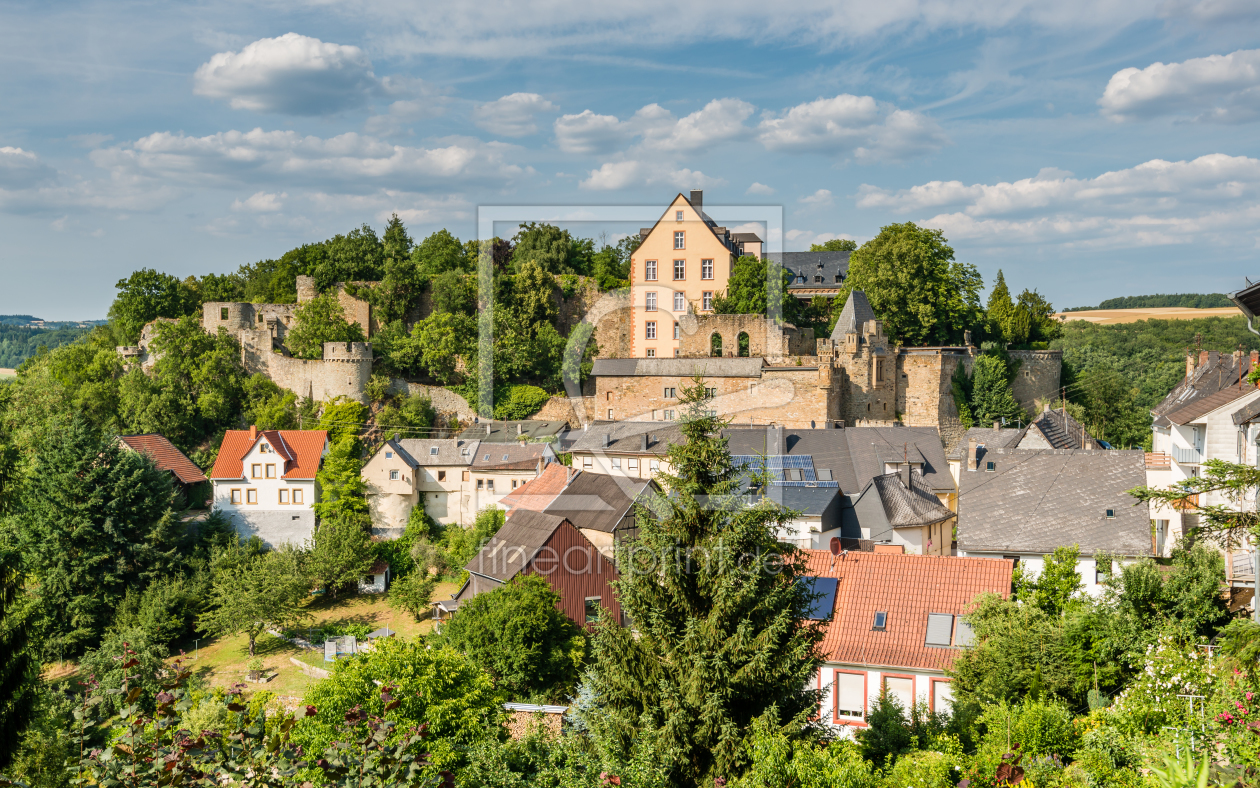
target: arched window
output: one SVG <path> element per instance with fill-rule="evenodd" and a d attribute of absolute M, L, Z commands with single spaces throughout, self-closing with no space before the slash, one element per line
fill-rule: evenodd
<path fill-rule="evenodd" d="M 750 350 L 749 335 L 745 332 L 740 332 L 737 338 L 738 352 L 738 357 L 749 357 Z"/>
<path fill-rule="evenodd" d="M 723 345 L 721 335 L 715 332 L 711 336 L 711 357 L 721 357 L 723 354 Z"/>

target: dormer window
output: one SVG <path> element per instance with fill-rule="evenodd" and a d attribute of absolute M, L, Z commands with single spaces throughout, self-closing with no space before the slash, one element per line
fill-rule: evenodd
<path fill-rule="evenodd" d="M 882 611 L 874 612 L 874 617 L 872 629 L 879 631 L 886 631 L 887 616 L 887 612 Z"/>

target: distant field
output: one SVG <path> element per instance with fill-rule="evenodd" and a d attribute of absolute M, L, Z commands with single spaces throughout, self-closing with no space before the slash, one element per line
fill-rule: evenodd
<path fill-rule="evenodd" d="M 1208 308 L 1202 309 L 1178 307 L 1143 308 L 1081 311 L 1058 313 L 1058 317 L 1063 320 L 1082 320 L 1093 323 L 1106 324 L 1127 323 L 1150 319 L 1177 320 L 1211 317 L 1228 317 L 1237 316 L 1242 313 L 1234 306 L 1223 308 Z"/>
<path fill-rule="evenodd" d="M 14 378 L 18 375 L 16 369 L 12 368 L 0 368 L 0 379 L 7 378 Z"/>

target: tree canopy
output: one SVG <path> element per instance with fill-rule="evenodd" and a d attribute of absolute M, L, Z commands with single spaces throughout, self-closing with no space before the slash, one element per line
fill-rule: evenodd
<path fill-rule="evenodd" d="M 346 320 L 343 309 L 335 292 L 325 292 L 297 307 L 295 315 L 295 323 L 285 336 L 285 344 L 295 357 L 310 359 L 322 358 L 324 342 L 366 342 L 362 327 Z"/>
<path fill-rule="evenodd" d="M 746 255 L 737 259 L 728 282 L 727 292 L 715 294 L 713 301 L 714 314 L 754 314 L 767 315 L 771 296 L 766 291 L 774 285 L 769 278 L 768 268 L 771 264 L 768 260 Z M 788 291 L 788 286 L 791 282 L 791 274 L 780 266 L 773 265 L 779 272 L 780 280 L 776 288 L 782 319 L 793 324 L 800 319 L 802 308 L 799 300 Z"/>

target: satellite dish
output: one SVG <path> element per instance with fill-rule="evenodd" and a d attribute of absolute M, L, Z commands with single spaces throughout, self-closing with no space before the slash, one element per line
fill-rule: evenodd
<path fill-rule="evenodd" d="M 838 556 L 841 551 L 841 539 L 838 537 L 831 537 L 829 544 L 830 553 L 834 556 Z"/>

